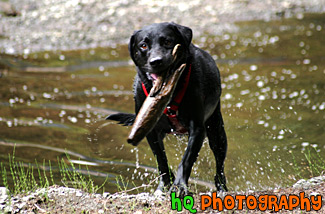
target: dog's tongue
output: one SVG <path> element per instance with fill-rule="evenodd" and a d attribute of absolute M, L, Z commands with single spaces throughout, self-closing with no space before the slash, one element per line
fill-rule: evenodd
<path fill-rule="evenodd" d="M 158 75 L 153 73 L 151 73 L 150 75 L 154 81 L 155 80 L 158 78 Z"/>

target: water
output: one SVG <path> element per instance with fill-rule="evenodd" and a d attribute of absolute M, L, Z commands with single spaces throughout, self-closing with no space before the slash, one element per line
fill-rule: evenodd
<path fill-rule="evenodd" d="M 195 41 L 197 45 L 210 52 L 220 68 L 223 83 L 222 106 L 229 146 L 225 167 L 229 190 L 263 189 L 289 186 L 302 177 L 306 178 L 317 175 L 307 162 L 309 156 L 316 162 L 325 157 L 324 127 L 325 123 L 325 99 L 324 95 L 325 57 L 325 14 L 306 14 L 302 17 L 267 22 L 259 21 L 237 23 L 240 29 L 237 33 L 218 36 L 206 35 Z M 14 57 L 3 54 L 0 59 L 1 78 L 0 93 L 0 161 L 8 167 L 8 154 L 12 154 L 15 146 L 15 159 L 27 163 L 52 161 L 54 173 L 57 159 L 69 154 L 71 162 L 87 166 L 96 183 L 101 184 L 108 175 L 105 191 L 116 192 L 116 177 L 120 175 L 129 182 L 129 186 L 145 184 L 154 179 L 157 174 L 155 160 L 145 140 L 137 148 L 125 143 L 129 129 L 104 120 L 107 115 L 118 111 L 133 112 L 132 82 L 135 72 L 133 65 L 129 66 L 126 45 L 121 45 L 114 49 L 106 48 L 65 52 L 51 52 L 31 54 Z M 192 188 L 204 191 L 213 189 L 214 161 L 212 153 L 205 142 L 191 176 L 198 183 Z M 171 167 L 175 172 L 185 149 L 187 137 L 168 136 L 164 142 Z M 55 177 L 59 183 L 59 177 Z"/>

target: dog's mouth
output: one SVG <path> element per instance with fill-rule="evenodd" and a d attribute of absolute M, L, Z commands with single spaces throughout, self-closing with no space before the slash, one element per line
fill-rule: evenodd
<path fill-rule="evenodd" d="M 149 77 L 151 77 L 153 81 L 157 80 L 158 76 L 157 74 L 153 73 L 149 75 L 151 76 Z"/>
<path fill-rule="evenodd" d="M 169 75 L 170 77 L 171 71 L 172 73 L 171 68 L 175 65 L 173 64 L 170 65 L 163 70 L 157 70 L 159 69 L 147 71 L 146 74 L 147 78 L 153 83 L 157 81 L 157 79 L 163 78 L 164 81 Z"/>
<path fill-rule="evenodd" d="M 151 73 L 147 72 L 146 74 L 148 79 L 153 82 L 155 82 L 159 77 L 159 75 L 155 73 Z"/>

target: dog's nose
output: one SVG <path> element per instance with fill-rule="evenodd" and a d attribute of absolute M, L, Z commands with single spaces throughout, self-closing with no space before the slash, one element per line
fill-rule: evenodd
<path fill-rule="evenodd" d="M 163 60 L 162 61 L 162 57 L 155 57 L 151 59 L 150 58 L 150 62 L 149 60 L 150 65 L 154 67 L 157 66 L 161 65 Z"/>

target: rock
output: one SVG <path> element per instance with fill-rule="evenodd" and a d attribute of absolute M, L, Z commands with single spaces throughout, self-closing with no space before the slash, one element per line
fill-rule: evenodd
<path fill-rule="evenodd" d="M 76 194 L 77 197 L 80 197 L 84 194 L 80 191 L 77 191 Z"/>
<path fill-rule="evenodd" d="M 0 13 L 2 13 L 6 15 L 7 16 L 15 16 L 19 15 L 19 14 L 10 2 L 6 2 L 0 1 Z"/>
<path fill-rule="evenodd" d="M 313 192 L 309 194 L 311 195 L 309 196 L 316 196 L 321 194 L 317 192 Z"/>
<path fill-rule="evenodd" d="M 325 176 L 319 176 L 317 177 L 316 177 L 309 179 L 309 182 L 313 184 L 313 185 L 317 185 L 325 181 Z"/>
<path fill-rule="evenodd" d="M 162 190 L 158 189 L 154 192 L 154 196 L 157 198 L 161 197 L 165 195 L 166 195 Z"/>
<path fill-rule="evenodd" d="M 104 192 L 103 194 L 103 198 L 104 197 L 106 198 L 110 196 L 110 193 L 108 192 Z"/>
<path fill-rule="evenodd" d="M 3 210 L 4 213 L 12 213 L 12 209 L 13 210 L 11 206 L 6 206 Z M 1 209 L 1 211 L 2 211 L 2 210 Z"/>
<path fill-rule="evenodd" d="M 36 195 L 38 196 L 42 196 L 46 195 L 47 191 L 47 189 L 45 188 L 41 188 L 43 189 L 39 189 L 36 191 Z"/>
<path fill-rule="evenodd" d="M 23 197 L 20 199 L 24 202 L 26 202 L 36 197 L 33 196 L 35 195 L 28 195 Z"/>
<path fill-rule="evenodd" d="M 325 176 L 317 176 L 319 177 L 315 177 L 308 180 L 302 179 L 297 182 L 293 185 L 293 188 L 299 188 L 308 189 L 312 187 L 320 184 L 325 181 Z"/>
<path fill-rule="evenodd" d="M 9 190 L 5 187 L 0 187 L 0 203 L 2 200 L 6 200 L 8 197 Z"/>
<path fill-rule="evenodd" d="M 11 211 L 8 205 L 9 201 L 8 203 L 8 196 L 9 190 L 5 187 L 0 187 L 0 211 L 5 211 L 3 212 L 7 213 Z"/>
<path fill-rule="evenodd" d="M 304 188 L 305 185 L 307 185 L 307 181 L 305 179 L 301 179 L 293 185 L 293 188 Z"/>
<path fill-rule="evenodd" d="M 22 201 L 19 203 L 15 204 L 15 205 L 17 208 L 17 210 L 22 210 L 22 209 L 26 204 L 27 203 Z"/>

